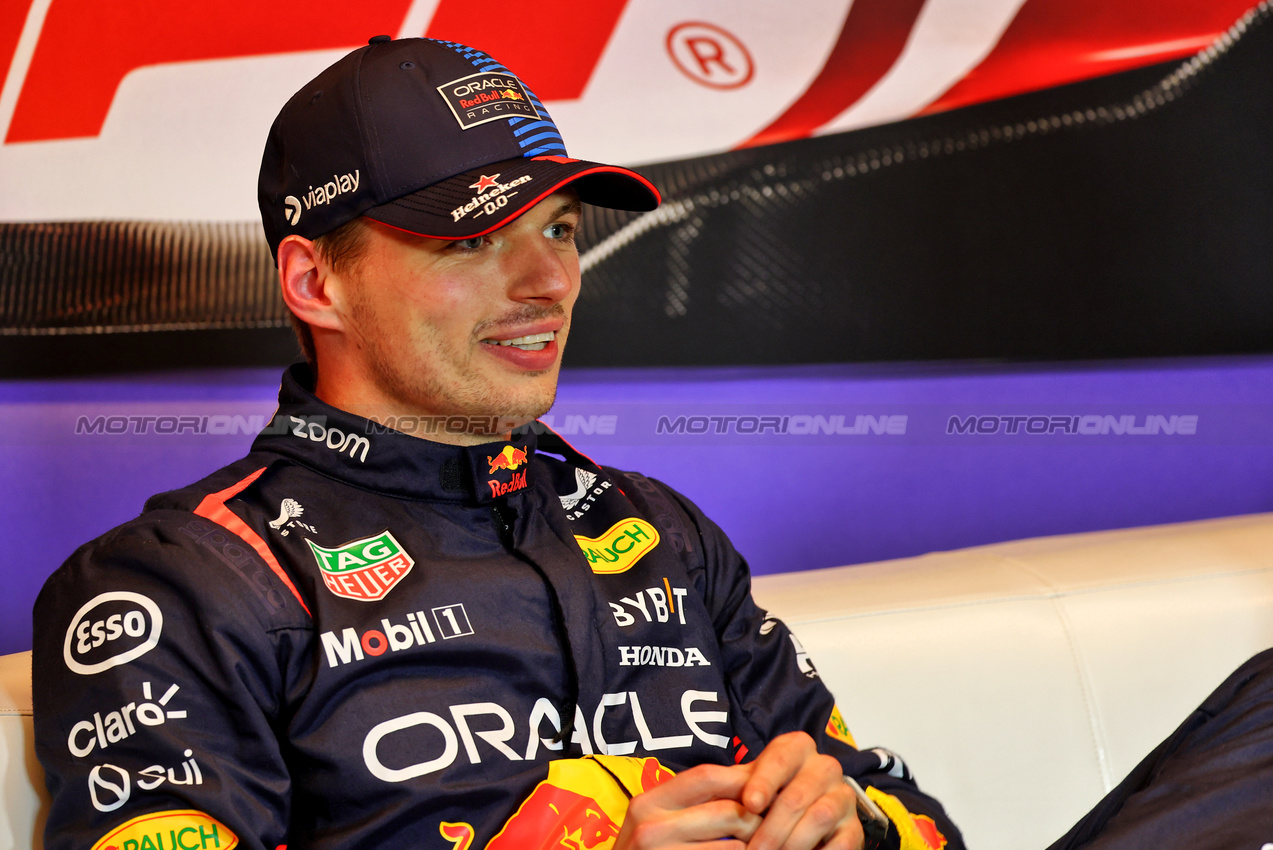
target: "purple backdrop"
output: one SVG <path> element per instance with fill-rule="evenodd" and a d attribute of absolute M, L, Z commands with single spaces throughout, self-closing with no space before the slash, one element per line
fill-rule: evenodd
<path fill-rule="evenodd" d="M 1273 510 L 1273 364 L 1273 356 L 1049 366 L 912 365 L 673 370 L 578 370 L 565 373 L 552 424 L 597 461 L 659 477 L 697 501 L 728 532 L 758 574 L 871 561 L 1016 538 Z M 254 430 L 272 414 L 278 375 L 272 370 L 229 370 L 154 376 L 0 383 L 0 474 L 9 484 L 0 500 L 0 538 L 7 544 L 0 615 L 0 653 L 30 648 L 30 607 L 45 577 L 81 543 L 138 513 L 147 495 L 190 482 L 244 453 Z"/>

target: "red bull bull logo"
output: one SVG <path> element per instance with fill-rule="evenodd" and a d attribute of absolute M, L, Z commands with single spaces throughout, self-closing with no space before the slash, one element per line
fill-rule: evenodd
<path fill-rule="evenodd" d="M 619 824 L 610 817 L 595 798 L 551 785 L 545 782 L 536 788 L 502 830 L 487 846 L 487 850 L 530 850 L 554 848 L 569 848 L 573 850 L 594 850 L 611 846 L 619 831 Z"/>
<path fill-rule="evenodd" d="M 947 846 L 947 840 L 930 817 L 923 815 L 911 815 L 917 829 L 927 846 L 933 850 L 940 850 Z"/>
<path fill-rule="evenodd" d="M 508 481 L 501 481 L 497 479 L 488 479 L 487 484 L 491 489 L 492 497 L 499 497 L 527 488 L 527 470 L 514 471 L 528 463 L 528 457 L 525 451 L 507 444 L 498 455 L 487 457 L 489 469 L 489 474 L 494 475 L 501 471 L 506 470 L 512 473 Z"/>
<path fill-rule="evenodd" d="M 539 784 L 499 832 L 486 846 L 486 850 L 607 850 L 613 846 L 626 813 L 629 797 L 661 784 L 674 774 L 653 758 L 597 756 L 580 759 L 555 761 L 550 764 L 548 778 Z"/>
<path fill-rule="evenodd" d="M 488 456 L 489 474 L 493 475 L 500 470 L 514 471 L 527 462 L 527 454 L 523 451 L 510 445 L 504 447 L 502 451 L 494 457 Z"/>

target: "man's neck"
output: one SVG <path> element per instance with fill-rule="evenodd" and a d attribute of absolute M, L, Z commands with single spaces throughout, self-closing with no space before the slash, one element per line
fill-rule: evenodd
<path fill-rule="evenodd" d="M 471 446 L 511 439 L 512 430 L 530 423 L 524 416 L 516 418 L 497 414 L 484 415 L 445 413 L 429 410 L 415 410 L 366 392 L 352 393 L 333 381 L 324 382 L 321 373 L 315 383 L 314 394 L 322 401 L 332 407 L 423 440 L 458 446 Z"/>

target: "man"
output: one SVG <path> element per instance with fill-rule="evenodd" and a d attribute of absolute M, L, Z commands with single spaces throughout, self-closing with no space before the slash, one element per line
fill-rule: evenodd
<path fill-rule="evenodd" d="M 961 847 L 957 830 L 890 752 L 857 750 L 829 694 L 798 654 L 792 635 L 751 603 L 746 565 L 718 528 L 678 494 L 640 475 L 602 468 L 532 421 L 551 406 L 580 278 L 574 241 L 582 202 L 636 210 L 655 208 L 659 194 L 634 171 L 570 159 L 542 104 L 506 67 L 462 44 L 378 36 L 307 84 L 282 110 L 268 138 L 259 185 L 264 227 L 309 362 L 284 374 L 278 414 L 244 459 L 187 488 L 150 499 L 144 515 L 80 549 L 48 582 L 36 605 L 36 740 L 53 798 L 46 847 L 494 847 L 842 847 Z"/>

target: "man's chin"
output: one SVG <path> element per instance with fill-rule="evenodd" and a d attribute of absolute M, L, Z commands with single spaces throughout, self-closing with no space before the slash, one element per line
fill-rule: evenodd
<path fill-rule="evenodd" d="M 556 390 L 556 376 L 554 371 L 551 385 L 540 392 L 522 393 L 499 406 L 498 410 L 491 412 L 488 419 L 491 423 L 488 430 L 474 431 L 474 436 L 488 434 L 495 439 L 510 432 L 526 430 L 538 419 L 549 411 L 555 402 Z M 482 427 L 482 422 L 475 422 L 475 426 Z"/>

